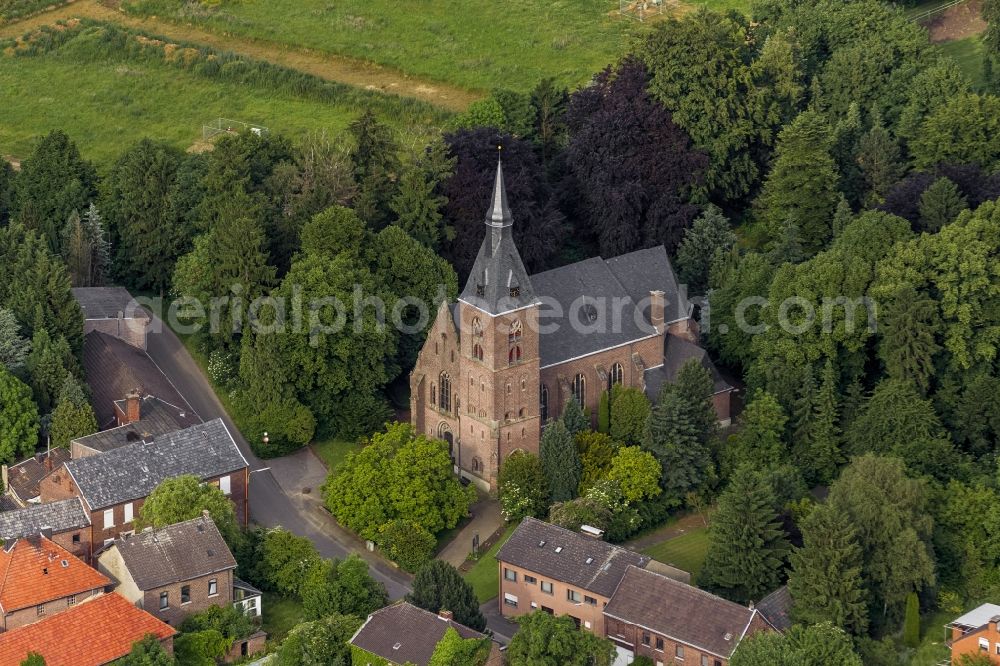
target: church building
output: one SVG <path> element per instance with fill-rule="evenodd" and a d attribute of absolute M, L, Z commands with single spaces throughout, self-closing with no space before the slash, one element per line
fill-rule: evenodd
<path fill-rule="evenodd" d="M 663 245 L 608 259 L 597 257 L 529 276 L 514 241 L 502 167 L 498 164 L 483 242 L 467 282 L 456 303 L 441 303 L 410 378 L 412 423 L 419 432 L 447 441 L 458 473 L 483 488 L 496 488 L 499 466 L 509 454 L 519 449 L 537 454 L 543 426 L 550 419 L 558 417 L 569 399 L 580 403 L 596 423 L 600 394 L 616 384 L 643 389 L 652 400 L 686 362 L 695 358 L 711 372 L 715 382 L 714 404 L 721 423 L 729 423 L 731 387 L 723 380 L 698 342 L 698 327 L 684 289 L 679 286 Z"/>

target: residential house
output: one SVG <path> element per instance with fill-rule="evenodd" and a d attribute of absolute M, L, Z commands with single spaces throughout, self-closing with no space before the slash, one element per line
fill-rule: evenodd
<path fill-rule="evenodd" d="M 145 351 L 104 333 L 93 331 L 84 336 L 83 364 L 99 429 L 123 425 L 137 419 L 127 418 L 126 411 L 117 404 L 128 394 L 136 390 L 143 396 L 155 396 L 164 403 L 173 407 L 180 428 L 202 422 L 194 411 L 175 387 Z"/>
<path fill-rule="evenodd" d="M 151 395 L 141 396 L 137 389 L 128 393 L 124 399 L 113 402 L 117 426 L 92 434 L 76 438 L 70 442 L 71 458 L 76 459 L 109 451 L 136 442 L 150 439 L 196 425 L 202 422 L 196 414 Z"/>
<path fill-rule="evenodd" d="M 448 628 L 452 628 L 464 639 L 484 639 L 485 635 L 454 621 L 451 612 L 433 613 L 405 602 L 399 602 L 373 612 L 349 641 L 352 648 L 352 663 L 356 666 L 401 666 L 406 665 L 427 666 L 437 645 L 444 636 Z M 491 651 L 486 666 L 501 666 L 502 658 L 499 646 L 491 641 Z"/>
<path fill-rule="evenodd" d="M 68 551 L 44 536 L 36 535 L 7 541 L 0 550 L 0 631 L 7 631 L 30 624 L 67 610 L 88 598 L 101 595 L 111 582 L 107 577 L 87 565 Z"/>
<path fill-rule="evenodd" d="M 79 497 L 42 504 L 33 504 L 24 508 L 0 512 L 0 537 L 5 543 L 12 540 L 44 534 L 55 543 L 89 564 L 90 548 L 90 523 L 89 518 Z"/>
<path fill-rule="evenodd" d="M 0 666 L 18 666 L 30 652 L 37 652 L 44 658 L 46 666 L 104 666 L 128 654 L 134 643 L 151 634 L 157 638 L 168 653 L 173 654 L 173 637 L 177 632 L 148 613 L 138 609 L 118 594 L 112 593 L 99 596 L 38 622 L 0 634 Z"/>
<path fill-rule="evenodd" d="M 214 606 L 233 605 L 236 562 L 214 522 L 206 513 L 200 517 L 158 529 L 147 529 L 135 534 L 119 536 L 98 558 L 98 569 L 115 581 L 116 591 L 131 602 L 169 624 L 176 626 L 188 616 Z"/>
<path fill-rule="evenodd" d="M 215 485 L 233 501 L 239 521 L 245 525 L 249 514 L 249 466 L 221 418 L 147 440 L 125 445 L 100 454 L 68 461 L 45 477 L 40 484 L 41 501 L 46 502 L 80 496 L 91 523 L 92 554 L 121 535 L 133 533 L 135 518 L 145 498 L 164 480 L 183 475 L 195 475 L 207 483 Z"/>
<path fill-rule="evenodd" d="M 600 636 L 605 635 L 603 611 L 629 566 L 644 567 L 649 561 L 649 557 L 608 543 L 599 538 L 599 531 L 590 535 L 569 530 L 529 517 L 524 520 L 497 552 L 500 582 L 498 603 L 501 613 L 508 617 L 516 617 L 539 609 L 557 615 L 570 615 L 579 626 Z"/>
<path fill-rule="evenodd" d="M 0 479 L 3 483 L 4 489 L 3 505 L 5 509 L 23 508 L 41 502 L 39 485 L 41 480 L 52 471 L 70 459 L 70 451 L 65 448 L 57 447 L 42 453 L 38 453 L 27 459 L 11 466 L 4 465 L 0 466 Z"/>
<path fill-rule="evenodd" d="M 151 322 L 151 316 L 142 309 L 128 291 L 121 287 L 87 287 L 83 288 L 73 288 L 72 292 L 84 315 L 84 335 L 95 331 L 117 338 L 139 349 L 145 350 L 147 343 L 147 332 Z"/>
<path fill-rule="evenodd" d="M 980 655 L 987 656 L 992 664 L 1000 664 L 1000 614 L 1000 605 L 986 603 L 952 621 L 946 627 L 949 633 L 947 642 L 951 650 L 951 663 L 957 663 L 962 655 Z"/>
<path fill-rule="evenodd" d="M 657 666 L 680 663 L 696 666 L 727 666 L 733 653 L 744 638 L 757 632 L 775 630 L 758 610 L 739 605 L 694 587 L 635 566 L 628 567 L 604 610 L 606 635 L 615 645 L 623 662 L 628 664 L 634 656 L 646 656 Z"/>
<path fill-rule="evenodd" d="M 792 626 L 793 622 L 791 617 L 792 599 L 787 585 L 778 588 L 757 603 L 756 608 L 775 629 L 783 633 L 788 631 Z"/>
<path fill-rule="evenodd" d="M 458 473 L 483 488 L 495 488 L 500 465 L 515 449 L 537 453 L 542 428 L 548 419 L 558 416 L 567 402 L 575 399 L 596 421 L 601 393 L 617 384 L 649 391 L 674 377 L 682 363 L 694 357 L 712 372 L 715 382 L 713 401 L 720 422 L 729 423 L 731 389 L 697 345 L 699 332 L 685 288 L 678 283 L 663 245 L 608 259 L 597 257 L 529 276 L 514 241 L 513 224 L 501 167 L 498 163 L 491 203 L 485 217 L 484 239 L 467 282 L 456 303 L 441 303 L 410 377 L 412 422 L 419 432 L 447 441 Z"/>

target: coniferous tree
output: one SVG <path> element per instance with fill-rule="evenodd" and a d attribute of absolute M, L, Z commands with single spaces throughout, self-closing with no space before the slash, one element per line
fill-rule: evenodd
<path fill-rule="evenodd" d="M 796 621 L 805 624 L 813 624 L 826 621 L 856 636 L 863 636 L 868 626 L 867 594 L 861 574 L 862 554 L 855 530 L 843 515 L 824 505 L 819 505 L 806 517 L 801 526 L 804 545 L 792 554 L 788 585 L 793 602 L 792 614 Z"/>
<path fill-rule="evenodd" d="M 780 132 L 773 166 L 764 184 L 758 203 L 760 218 L 771 228 L 772 238 L 779 238 L 783 224 L 789 221 L 797 227 L 805 250 L 811 254 L 821 249 L 832 236 L 832 216 L 839 198 L 837 169 L 830 152 L 832 141 L 830 129 L 822 115 L 814 111 L 805 111 Z"/>
<path fill-rule="evenodd" d="M 687 286 L 689 294 L 703 294 L 708 287 L 709 277 L 714 262 L 720 261 L 722 256 L 727 255 L 736 243 L 736 237 L 731 229 L 729 221 L 718 207 L 709 204 L 704 211 L 685 232 L 677 253 L 676 261 L 678 279 Z"/>
<path fill-rule="evenodd" d="M 704 434 L 692 405 L 673 386 L 665 385 L 649 417 L 647 432 L 643 446 L 657 458 L 663 469 L 660 481 L 665 496 L 676 500 L 680 500 L 703 484 L 711 472 L 711 456 Z"/>
<path fill-rule="evenodd" d="M 599 399 L 598 414 L 598 422 L 597 431 L 604 434 L 608 434 L 610 430 L 611 416 L 610 396 L 608 390 L 602 391 Z"/>
<path fill-rule="evenodd" d="M 15 178 L 16 173 L 10 163 L 5 160 L 0 160 L 0 226 L 5 225 L 9 222 L 11 210 L 14 202 Z"/>
<path fill-rule="evenodd" d="M 748 466 L 743 466 L 735 472 L 726 491 L 721 496 L 710 526 L 708 551 L 704 565 L 698 577 L 698 584 L 741 604 L 761 599 L 781 584 L 783 564 L 790 548 L 775 509 L 774 491 L 764 478 Z"/>
<path fill-rule="evenodd" d="M 864 204 L 865 180 L 857 159 L 859 144 L 863 134 L 860 109 L 857 102 L 852 102 L 849 106 L 846 114 L 835 123 L 833 130 L 833 145 L 831 149 L 831 154 L 835 161 L 840 178 L 840 190 L 851 205 L 858 206 Z"/>
<path fill-rule="evenodd" d="M 553 78 L 546 78 L 539 81 L 531 93 L 531 104 L 535 112 L 534 132 L 532 138 L 539 147 L 543 165 L 548 166 L 566 143 L 568 138 L 565 116 L 569 95 L 566 88 L 558 86 Z"/>
<path fill-rule="evenodd" d="M 573 436 L 562 420 L 556 420 L 547 425 L 542 435 L 539 449 L 542 467 L 549 486 L 549 497 L 552 502 L 561 502 L 573 499 L 576 495 L 582 471 L 582 466 Z"/>
<path fill-rule="evenodd" d="M 51 429 L 52 446 L 67 447 L 72 439 L 92 434 L 98 431 L 98 426 L 94 412 L 79 382 L 71 375 L 67 374 L 55 408 L 52 414 Z"/>
<path fill-rule="evenodd" d="M 854 218 L 853 212 L 850 205 L 845 197 L 841 196 L 834 214 L 833 223 L 833 231 L 834 237 L 839 236 L 842 231 L 849 225 Z"/>
<path fill-rule="evenodd" d="M 739 418 L 740 426 L 738 431 L 730 438 L 725 453 L 730 469 L 736 469 L 742 464 L 747 463 L 760 468 L 776 465 L 786 460 L 787 454 L 783 439 L 787 419 L 781 406 L 773 396 L 758 388 Z"/>
<path fill-rule="evenodd" d="M 946 177 L 941 177 L 935 181 L 920 195 L 919 212 L 920 230 L 934 233 L 940 230 L 943 226 L 952 222 L 964 210 L 968 208 L 966 197 L 961 195 L 955 183 Z"/>
<path fill-rule="evenodd" d="M 38 409 L 32 398 L 31 389 L 4 368 L 0 367 L 0 462 L 8 464 L 21 459 L 33 452 L 38 441 L 39 425 Z"/>
<path fill-rule="evenodd" d="M 106 228 L 97 206 L 92 202 L 83 213 L 82 222 L 85 236 L 90 247 L 91 253 L 89 260 L 90 267 L 89 286 L 104 286 L 111 269 L 111 246 Z"/>
<path fill-rule="evenodd" d="M 769 259 L 776 266 L 786 263 L 800 263 L 809 257 L 803 246 L 801 232 L 798 224 L 793 217 L 789 217 L 781 224 L 780 235 L 770 244 Z"/>
<path fill-rule="evenodd" d="M 96 198 L 98 178 L 94 167 L 82 158 L 74 142 L 62 130 L 54 130 L 39 140 L 31 155 L 22 161 L 20 172 L 16 180 L 13 218 L 38 233 L 47 242 L 49 250 L 58 255 L 61 251 L 61 231 L 72 210 L 83 210 Z"/>
<path fill-rule="evenodd" d="M 64 386 L 66 376 L 72 374 L 67 369 L 76 369 L 77 365 L 66 340 L 60 337 L 53 339 L 45 329 L 39 328 L 32 339 L 32 349 L 26 360 L 26 364 L 35 400 L 43 414 L 49 413 L 55 405 L 58 397 Z"/>
<path fill-rule="evenodd" d="M 638 445 L 644 441 L 646 428 L 651 410 L 650 402 L 642 390 L 634 387 L 625 387 L 617 383 L 612 389 L 609 397 L 610 405 L 609 413 L 610 423 L 609 435 L 617 442 L 628 445 Z"/>
<path fill-rule="evenodd" d="M 801 454 L 798 459 L 808 482 L 815 484 L 826 484 L 835 478 L 837 466 L 843 461 L 840 443 L 838 391 L 836 374 L 832 361 L 828 359 L 821 374 L 821 381 L 813 407 L 812 421 Z"/>
<path fill-rule="evenodd" d="M 868 189 L 868 203 L 879 203 L 883 201 L 890 188 L 897 182 L 903 173 L 903 166 L 900 159 L 900 150 L 898 144 L 883 124 L 880 116 L 876 114 L 869 130 L 859 141 L 857 161 L 861 167 Z"/>
<path fill-rule="evenodd" d="M 431 560 L 422 566 L 416 573 L 413 583 L 413 590 L 405 597 L 410 603 L 435 613 L 441 610 L 452 611 L 455 621 L 479 631 L 485 630 L 486 620 L 481 611 L 473 588 L 451 564 L 440 560 Z"/>
<path fill-rule="evenodd" d="M 391 202 L 397 190 L 396 181 L 399 175 L 400 165 L 398 156 L 399 148 L 392 129 L 376 117 L 369 108 L 350 124 L 348 129 L 355 143 L 349 155 L 358 192 L 353 208 L 362 219 L 374 230 L 379 230 L 391 221 Z"/>
<path fill-rule="evenodd" d="M 941 350 L 935 338 L 939 329 L 940 318 L 937 302 L 908 285 L 901 288 L 885 306 L 885 313 L 880 324 L 882 339 L 878 351 L 887 373 L 893 379 L 914 383 L 924 394 L 928 391 L 934 371 L 934 356 Z"/>
<path fill-rule="evenodd" d="M 573 436 L 590 428 L 590 422 L 581 406 L 575 399 L 571 399 L 565 404 L 561 419 L 566 428 L 569 432 Z"/>
<path fill-rule="evenodd" d="M 412 166 L 404 171 L 400 179 L 399 189 L 389 205 L 396 217 L 395 223 L 412 237 L 429 248 L 436 251 L 442 241 L 450 240 L 453 236 L 454 230 L 444 225 L 442 210 L 448 199 L 438 194 L 441 179 L 450 175 L 455 163 L 455 158 L 448 155 L 446 146 L 440 141 L 434 141 L 428 147 L 426 153 Z"/>
<path fill-rule="evenodd" d="M 789 425 L 792 443 L 806 442 L 809 438 L 815 410 L 816 394 L 816 382 L 811 368 L 803 367 L 800 382 L 791 403 Z"/>
<path fill-rule="evenodd" d="M 9 310 L 0 308 L 0 365 L 13 372 L 22 369 L 31 349 L 31 343 L 21 335 L 21 327 L 13 313 Z"/>
<path fill-rule="evenodd" d="M 92 252 L 79 212 L 73 209 L 62 230 L 62 254 L 67 266 L 71 282 L 76 287 L 83 287 L 90 286 L 91 264 Z"/>

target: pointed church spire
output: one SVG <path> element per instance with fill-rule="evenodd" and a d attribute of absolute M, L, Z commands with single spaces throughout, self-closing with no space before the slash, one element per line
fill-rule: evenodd
<path fill-rule="evenodd" d="M 512 216 L 507 201 L 507 195 L 505 187 L 502 166 L 502 162 L 498 151 L 498 161 L 492 197 L 492 203 L 490 209 L 488 210 L 486 223 L 490 226 L 497 227 L 511 226 L 513 222 Z"/>
<path fill-rule="evenodd" d="M 512 232 L 513 219 L 508 205 L 501 161 L 498 156 L 498 161 L 491 201 L 485 220 L 488 229 L 460 299 L 490 314 L 496 314 L 521 307 L 534 302 L 534 295 L 528 275 L 514 242 Z"/>

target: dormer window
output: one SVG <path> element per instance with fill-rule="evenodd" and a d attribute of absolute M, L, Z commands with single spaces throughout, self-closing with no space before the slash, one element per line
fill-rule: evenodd
<path fill-rule="evenodd" d="M 476 291 L 478 297 L 485 297 L 485 286 L 481 284 L 477 284 Z"/>
<path fill-rule="evenodd" d="M 515 298 L 519 297 L 520 293 L 520 289 L 518 285 L 514 285 L 509 288 L 509 293 L 510 297 Z"/>

